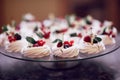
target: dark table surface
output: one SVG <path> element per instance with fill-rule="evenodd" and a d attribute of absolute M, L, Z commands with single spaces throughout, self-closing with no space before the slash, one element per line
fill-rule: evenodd
<path fill-rule="evenodd" d="M 75 67 L 70 69 L 62 70 L 52 70 L 46 69 L 40 66 L 39 63 L 40 62 L 32 62 L 19 60 L 10 58 L 5 56 L 1 54 L 0 55 L 0 80 L 120 80 L 120 49 L 119 49 L 114 52 L 106 55 L 89 60 L 82 61 Z M 56 73 L 59 76 L 55 76 Z"/>

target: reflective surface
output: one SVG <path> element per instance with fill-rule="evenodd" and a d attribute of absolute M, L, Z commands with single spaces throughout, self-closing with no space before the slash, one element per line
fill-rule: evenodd
<path fill-rule="evenodd" d="M 0 80 L 117 80 L 113 78 L 115 77 L 116 71 L 113 70 L 115 69 L 111 69 L 109 65 L 109 67 L 99 62 L 87 60 L 85 60 L 79 63 L 77 66 L 70 69 L 58 70 L 49 70 L 41 67 L 38 63 L 34 62 L 23 61 L 10 58 L 3 56 L 2 57 L 6 59 L 2 61 L 6 61 L 7 63 L 2 64 L 1 62 L 0 65 L 1 69 L 0 74 Z M 12 61 L 12 64 L 7 62 Z M 7 64 L 8 66 L 8 67 L 6 66 Z"/>
<path fill-rule="evenodd" d="M 102 52 L 95 54 L 88 54 L 90 55 L 81 53 L 76 57 L 72 58 L 59 58 L 51 55 L 51 56 L 44 57 L 39 59 L 35 59 L 27 58 L 21 55 L 23 54 L 20 53 L 15 53 L 7 52 L 2 46 L 0 49 L 0 53 L 6 56 L 17 59 L 29 61 L 40 62 L 67 62 L 65 61 L 69 62 L 67 61 L 73 61 L 84 60 L 98 57 L 105 55 L 106 55 L 113 52 L 119 48 L 120 46 L 120 37 L 119 39 L 120 36 L 117 36 L 116 40 L 116 44 L 111 45 L 107 46 L 106 45 L 106 50 Z"/>

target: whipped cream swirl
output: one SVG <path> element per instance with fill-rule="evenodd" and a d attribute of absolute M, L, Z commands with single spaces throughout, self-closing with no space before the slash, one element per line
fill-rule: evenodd
<path fill-rule="evenodd" d="M 26 57 L 33 58 L 39 58 L 50 55 L 50 48 L 46 46 L 41 46 L 43 47 L 34 47 L 28 48 L 23 51 L 23 55 Z"/>
<path fill-rule="evenodd" d="M 89 43 L 85 42 L 84 42 L 82 46 L 80 48 L 80 52 L 82 53 L 95 54 L 100 52 L 106 49 L 105 48 L 105 47 L 103 43 L 101 42 L 94 44 Z"/>
<path fill-rule="evenodd" d="M 7 45 L 6 46 L 6 50 L 9 52 L 22 52 L 23 50 L 23 49 L 27 48 L 28 43 L 24 40 L 20 40 L 13 42 Z"/>
<path fill-rule="evenodd" d="M 103 43 L 106 45 L 110 45 L 116 43 L 115 38 L 110 37 L 106 35 L 105 35 L 101 38 L 103 39 Z"/>
<path fill-rule="evenodd" d="M 73 46 L 66 49 L 62 48 L 57 48 L 54 50 L 53 51 L 53 55 L 64 58 L 69 58 L 73 57 L 78 56 L 79 52 L 79 49 L 75 46 Z"/>

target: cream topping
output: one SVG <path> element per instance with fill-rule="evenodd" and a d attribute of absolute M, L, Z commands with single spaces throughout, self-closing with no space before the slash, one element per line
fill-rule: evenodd
<path fill-rule="evenodd" d="M 8 45 L 6 45 L 6 50 L 9 52 L 22 52 L 24 48 L 25 49 L 27 47 L 28 43 L 24 40 L 20 40 L 13 42 Z"/>
<path fill-rule="evenodd" d="M 27 57 L 34 58 L 39 58 L 50 55 L 50 51 L 49 47 L 45 46 L 41 47 L 34 47 L 28 48 L 23 51 L 23 55 Z"/>
<path fill-rule="evenodd" d="M 69 58 L 77 56 L 79 53 L 79 51 L 77 47 L 73 46 L 66 49 L 62 48 L 57 48 L 54 50 L 53 51 L 53 55 L 60 57 L 67 58 Z"/>
<path fill-rule="evenodd" d="M 106 35 L 105 34 L 102 38 L 104 44 L 106 45 L 110 45 L 116 43 L 115 39 Z"/>
<path fill-rule="evenodd" d="M 80 52 L 83 53 L 94 54 L 102 51 L 105 50 L 105 47 L 103 43 L 102 42 L 94 44 L 89 43 L 85 42 L 84 42 L 82 46 L 80 48 Z"/>

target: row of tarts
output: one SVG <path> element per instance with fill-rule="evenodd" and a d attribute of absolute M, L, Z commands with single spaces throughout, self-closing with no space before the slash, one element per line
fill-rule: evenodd
<path fill-rule="evenodd" d="M 24 56 L 26 57 L 33 58 L 39 58 L 47 56 L 52 55 L 64 58 L 70 58 L 78 56 L 80 54 L 96 54 L 100 52 L 105 50 L 105 45 L 111 45 L 115 43 L 115 38 L 117 35 L 117 29 L 114 27 L 112 22 L 111 21 L 107 21 L 101 22 L 100 21 L 95 19 L 90 16 L 87 16 L 83 18 L 77 17 L 74 15 L 70 15 L 63 18 L 59 17 L 49 16 L 49 18 L 44 20 L 40 22 L 41 21 L 36 20 L 34 16 L 30 14 L 25 14 L 22 19 L 20 23 L 16 25 L 14 21 L 12 21 L 12 23 L 8 25 L 3 26 L 2 29 L 3 32 L 0 35 L 0 46 L 5 48 L 8 52 L 19 53 Z"/>

